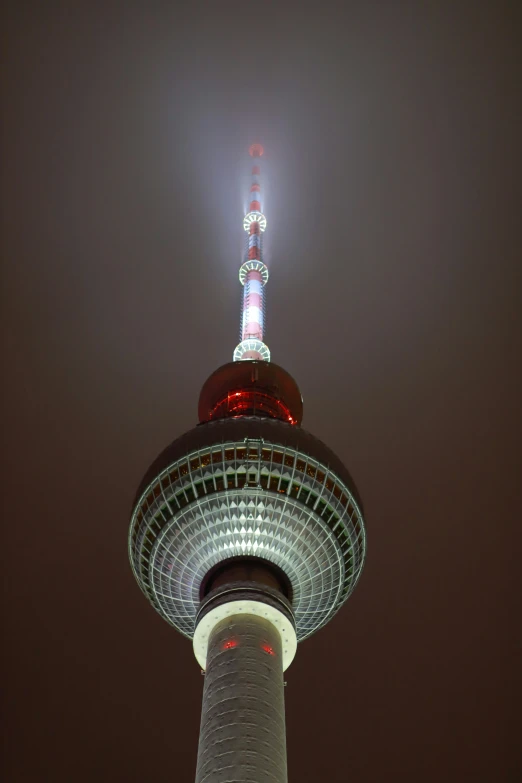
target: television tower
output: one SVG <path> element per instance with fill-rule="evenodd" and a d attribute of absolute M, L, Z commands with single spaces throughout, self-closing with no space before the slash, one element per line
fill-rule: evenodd
<path fill-rule="evenodd" d="M 295 380 L 282 368 L 270 361 L 270 352 L 264 341 L 264 293 L 269 273 L 262 256 L 262 236 L 267 224 L 262 208 L 260 169 L 263 146 L 253 143 L 249 151 L 253 160 L 250 208 L 242 221 L 249 240 L 239 274 L 243 289 L 240 338 L 231 362 L 219 367 L 204 383 L 198 403 L 199 425 L 172 442 L 152 464 L 138 488 L 130 525 L 129 554 L 133 572 L 143 592 L 162 617 L 193 642 L 194 655 L 205 674 L 196 783 L 287 783 L 283 673 L 294 659 L 297 644 L 324 626 L 347 600 L 359 578 L 365 557 L 366 539 L 361 500 L 350 474 L 331 450 L 301 427 L 304 403 Z"/>

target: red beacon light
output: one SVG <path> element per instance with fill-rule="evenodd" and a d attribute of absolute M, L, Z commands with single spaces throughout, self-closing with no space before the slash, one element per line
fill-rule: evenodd
<path fill-rule="evenodd" d="M 250 146 L 249 151 L 250 156 L 256 158 L 256 157 L 260 157 L 264 154 L 264 149 L 262 145 L 258 143 L 255 143 Z"/>
<path fill-rule="evenodd" d="M 226 640 L 222 645 L 222 650 L 227 650 L 235 648 L 238 646 L 238 641 L 234 639 L 228 639 L 230 640 Z"/>
<path fill-rule="evenodd" d="M 271 646 L 267 644 L 263 644 L 262 647 L 262 648 L 267 654 L 271 656 L 275 656 L 275 652 L 274 650 Z"/>

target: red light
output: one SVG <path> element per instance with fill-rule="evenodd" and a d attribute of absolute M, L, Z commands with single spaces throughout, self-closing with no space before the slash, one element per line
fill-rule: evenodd
<path fill-rule="evenodd" d="M 255 157 L 259 157 L 263 155 L 264 150 L 262 145 L 258 143 L 255 143 L 250 146 L 249 151 L 250 156 Z"/>
<path fill-rule="evenodd" d="M 263 650 L 268 654 L 272 656 L 275 656 L 275 654 L 274 650 L 271 646 L 267 644 L 263 644 L 262 647 Z"/>
<path fill-rule="evenodd" d="M 252 415 L 259 414 L 282 419 L 295 426 L 297 422 L 288 408 L 283 402 L 269 393 L 263 391 L 247 389 L 235 392 L 231 389 L 225 398 L 216 403 L 214 407 L 210 412 L 209 419 L 218 418 L 224 418 L 228 416 L 239 415 Z"/>
<path fill-rule="evenodd" d="M 222 646 L 222 650 L 226 650 L 234 648 L 238 646 L 238 642 L 234 639 L 230 639 L 230 640 L 225 641 Z"/>

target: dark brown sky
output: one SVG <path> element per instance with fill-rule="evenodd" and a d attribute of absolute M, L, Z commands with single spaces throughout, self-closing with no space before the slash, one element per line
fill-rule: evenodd
<path fill-rule="evenodd" d="M 189 644 L 154 613 L 134 583 L 126 553 L 128 517 L 134 490 L 150 462 L 168 442 L 195 424 L 198 392 L 206 376 L 231 357 L 238 331 L 245 150 L 260 139 L 267 150 L 268 341 L 274 359 L 298 379 L 305 401 L 305 426 L 337 451 L 357 481 L 365 505 L 369 535 L 368 563 L 352 600 L 326 629 L 302 645 L 286 679 L 290 783 L 499 782 L 518 780 L 520 507 L 520 92 L 516 2 L 346 2 L 342 4 L 236 3 L 18 2 L 4 12 L 2 219 L 3 276 L 5 651 L 7 658 L 5 779 L 12 783 L 192 782 L 195 765 L 202 681 Z"/>

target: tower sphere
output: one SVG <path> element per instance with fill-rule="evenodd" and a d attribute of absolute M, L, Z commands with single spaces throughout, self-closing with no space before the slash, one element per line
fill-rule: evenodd
<path fill-rule="evenodd" d="M 260 157 L 264 154 L 264 149 L 262 145 L 258 143 L 255 143 L 250 146 L 249 151 L 250 156 L 256 158 L 256 157 Z"/>
<path fill-rule="evenodd" d="M 281 571 L 291 585 L 293 614 L 298 642 L 324 626 L 351 594 L 361 573 L 365 552 L 365 536 L 361 501 L 351 476 L 336 455 L 318 439 L 301 428 L 281 420 L 262 416 L 236 416 L 204 422 L 170 444 L 151 465 L 139 487 L 131 520 L 128 551 L 136 580 L 156 610 L 183 634 L 193 638 L 202 595 L 201 589 L 207 574 L 219 564 L 235 558 L 253 557 Z"/>

